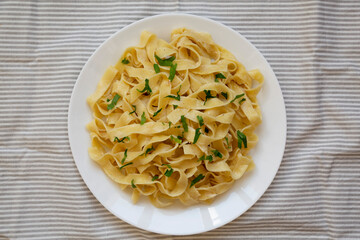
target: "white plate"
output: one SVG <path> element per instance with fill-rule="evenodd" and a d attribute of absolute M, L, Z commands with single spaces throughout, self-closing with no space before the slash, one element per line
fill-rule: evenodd
<path fill-rule="evenodd" d="M 90 190 L 102 205 L 117 217 L 137 227 L 150 231 L 163 234 L 181 235 L 194 234 L 211 230 L 221 226 L 237 218 L 252 206 L 263 194 L 274 178 L 282 160 L 286 138 L 286 121 L 285 106 L 279 84 L 271 68 L 265 59 L 255 47 L 241 35 L 228 27 L 206 18 L 184 14 L 167 14 L 150 17 L 131 24 L 117 32 L 102 44 L 90 58 L 82 70 L 77 80 L 71 97 L 68 116 L 68 131 L 70 144 L 74 159 L 80 174 Z M 168 41 L 172 30 L 179 27 L 184 27 L 210 33 L 216 43 L 224 47 L 234 54 L 237 58 L 248 70 L 257 68 L 261 71 L 265 78 L 264 86 L 258 96 L 263 116 L 263 122 L 258 129 L 259 143 L 251 152 L 256 168 L 237 181 L 228 192 L 220 196 L 210 205 L 199 205 L 188 207 L 177 205 L 164 209 L 157 209 L 145 198 L 136 204 L 132 204 L 130 194 L 123 191 L 105 175 L 101 168 L 89 158 L 87 150 L 90 145 L 90 138 L 85 126 L 93 118 L 86 101 L 87 96 L 93 93 L 107 67 L 116 63 L 126 48 L 138 44 L 141 31 L 147 30 Z"/>

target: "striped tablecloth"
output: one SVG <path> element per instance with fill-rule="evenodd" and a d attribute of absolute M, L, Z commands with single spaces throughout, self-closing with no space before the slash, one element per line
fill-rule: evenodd
<path fill-rule="evenodd" d="M 360 239 L 360 42 L 360 1 L 244 1 L 222 2 L 182 1 L 144 1 L 138 2 L 122 1 L 70 2 L 56 1 L 52 3 L 41 1 L 0 1 L 0 239 L 226 239 L 294 239 Z M 283 160 L 275 180 L 260 200 L 245 214 L 221 228 L 195 236 L 173 237 L 158 235 L 135 228 L 116 218 L 100 204 L 86 187 L 75 166 L 70 149 L 67 134 L 67 113 L 72 90 L 81 69 L 94 50 L 107 38 L 122 27 L 148 16 L 170 12 L 184 12 L 208 17 L 229 26 L 249 39 L 267 58 L 279 80 L 286 103 L 288 126 L 287 143 Z"/>

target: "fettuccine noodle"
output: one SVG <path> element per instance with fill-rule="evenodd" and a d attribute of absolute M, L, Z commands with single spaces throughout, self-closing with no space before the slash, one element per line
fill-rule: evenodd
<path fill-rule="evenodd" d="M 209 33 L 202 33 L 183 28 L 172 30 L 170 44 L 147 31 L 142 32 L 139 45 L 127 48 L 117 64 L 108 68 L 99 83 L 96 90 L 87 100 L 95 118 L 87 125 L 92 142 L 89 152 L 90 157 L 98 164 L 109 177 L 124 189 L 128 187 L 132 190 L 132 200 L 136 203 L 141 195 L 148 196 L 155 207 L 166 207 L 178 199 L 186 206 L 202 202 L 210 203 L 216 196 L 227 191 L 236 180 L 242 177 L 245 172 L 252 168 L 253 162 L 248 152 L 259 141 L 253 130 L 261 123 L 261 114 L 256 97 L 263 83 L 263 75 L 257 70 L 248 71 L 229 51 L 214 43 Z"/>

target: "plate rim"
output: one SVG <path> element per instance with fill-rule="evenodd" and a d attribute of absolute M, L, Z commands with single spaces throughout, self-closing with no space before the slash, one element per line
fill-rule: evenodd
<path fill-rule="evenodd" d="M 125 26 L 115 32 L 105 39 L 96 49 L 86 61 L 79 74 L 74 85 L 69 102 L 67 125 L 67 132 L 71 153 L 76 167 L 83 181 L 91 193 L 102 206 L 116 217 L 125 222 L 135 227 L 151 232 L 167 235 L 188 235 L 197 234 L 213 230 L 221 227 L 238 218 L 254 206 L 257 201 L 263 196 L 273 182 L 281 165 L 284 155 L 287 138 L 287 123 L 286 106 L 280 84 L 271 66 L 260 50 L 255 47 L 252 43 L 241 34 L 230 27 L 220 22 L 213 20 L 210 18 L 187 13 L 167 13 L 163 14 L 157 14 L 143 18 Z M 71 124 L 74 95 L 75 90 L 79 84 L 79 81 L 84 73 L 91 60 L 104 45 L 117 35 L 135 25 L 158 18 L 169 17 L 167 16 L 190 17 L 205 20 L 228 30 L 229 30 L 237 35 L 245 41 L 251 46 L 252 50 L 256 52 L 268 66 L 271 71 L 269 72 L 275 80 L 277 87 L 280 91 L 280 96 L 282 105 L 284 126 L 283 136 L 281 138 L 282 142 L 281 151 L 281 158 L 277 165 L 271 180 L 268 185 L 256 199 L 241 213 L 234 218 L 224 221 L 219 225 L 208 228 L 205 227 L 198 231 L 187 232 L 183 234 L 172 233 L 167 231 L 159 231 L 140 226 L 136 223 L 130 221 L 121 217 L 110 208 L 104 205 L 94 193 L 87 182 L 86 182 L 82 172 L 79 167 L 75 159 L 72 141 L 73 137 L 71 131 Z"/>

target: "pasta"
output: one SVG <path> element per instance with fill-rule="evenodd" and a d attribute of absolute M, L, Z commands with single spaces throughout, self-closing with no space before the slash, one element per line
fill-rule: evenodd
<path fill-rule="evenodd" d="M 99 83 L 96 90 L 87 100 L 93 114 L 93 120 L 86 125 L 91 137 L 90 157 L 102 168 L 105 173 L 123 189 L 128 188 L 132 190 L 132 199 L 135 204 L 142 195 L 147 196 L 155 207 L 165 207 L 171 205 L 176 199 L 187 205 L 202 203 L 211 203 L 216 196 L 227 191 L 235 181 L 254 166 L 249 150 L 255 146 L 258 140 L 253 130 L 261 123 L 261 113 L 256 97 L 263 83 L 263 75 L 257 70 L 248 71 L 229 51 L 214 43 L 209 33 L 202 33 L 184 28 L 172 30 L 170 43 L 147 31 L 142 32 L 138 46 L 127 48 L 117 64 L 108 68 Z"/>

